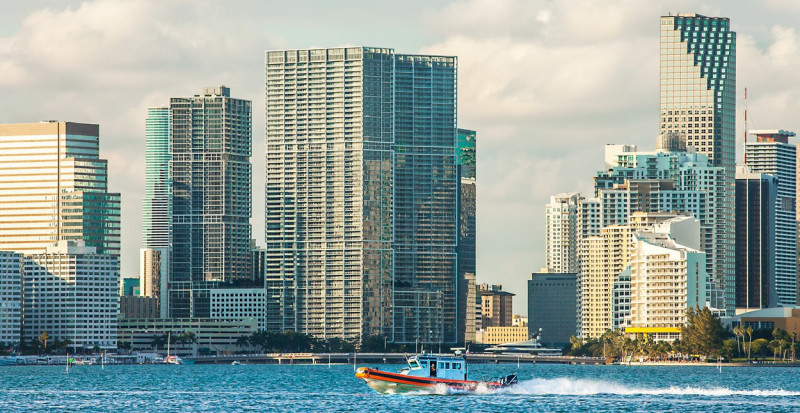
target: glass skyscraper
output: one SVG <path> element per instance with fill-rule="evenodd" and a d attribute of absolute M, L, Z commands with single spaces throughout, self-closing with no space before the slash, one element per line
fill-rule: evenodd
<path fill-rule="evenodd" d="M 146 121 L 146 147 L 145 196 L 143 200 L 143 239 L 142 244 L 144 248 L 166 248 L 170 247 L 171 229 L 171 183 L 170 162 L 171 158 L 170 147 L 170 112 L 169 107 L 154 107 L 148 109 Z"/>
<path fill-rule="evenodd" d="M 169 107 L 169 158 L 171 214 L 171 250 L 168 301 L 170 318 L 205 317 L 210 317 L 210 289 L 252 285 L 252 275 L 250 270 L 251 210 L 252 171 L 250 162 L 252 132 L 251 101 L 231 98 L 229 87 L 205 87 L 203 93 L 192 97 L 171 99 Z M 154 163 L 154 176 L 164 176 L 163 142 L 153 146 Z M 158 128 L 163 138 L 163 111 L 150 112 L 154 132 Z"/>
<path fill-rule="evenodd" d="M 734 220 L 734 190 L 736 94 L 736 34 L 730 30 L 730 19 L 709 17 L 695 14 L 679 14 L 661 17 L 660 45 L 660 135 L 675 136 L 709 158 L 714 166 L 724 167 L 725 173 L 724 179 L 725 201 L 721 212 L 723 225 L 713 228 L 712 236 L 715 247 L 713 251 L 707 251 L 711 277 L 724 288 L 724 302 L 711 303 L 716 307 L 723 307 L 733 314 L 735 297 Z"/>
<path fill-rule="evenodd" d="M 456 57 L 401 55 L 388 48 L 353 47 L 347 48 L 274 51 L 266 52 L 266 186 L 265 190 L 267 322 L 268 330 L 293 329 L 320 337 L 338 337 L 358 340 L 364 336 L 380 334 L 395 342 L 456 342 L 458 207 L 459 178 L 455 159 L 456 135 Z"/>
<path fill-rule="evenodd" d="M 120 194 L 108 192 L 108 172 L 107 161 L 99 158 L 99 125 L 52 121 L 38 123 L 0 125 L 0 211 L 0 249 L 28 254 L 43 253 L 59 240 L 84 240 L 87 246 L 95 247 L 97 253 L 115 255 L 118 264 L 120 249 Z"/>

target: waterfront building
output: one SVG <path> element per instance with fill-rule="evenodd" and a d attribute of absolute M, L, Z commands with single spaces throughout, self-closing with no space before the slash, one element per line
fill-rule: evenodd
<path fill-rule="evenodd" d="M 696 218 L 683 216 L 672 218 L 654 225 L 651 229 L 634 233 L 630 257 L 630 317 L 625 323 L 625 332 L 629 334 L 647 333 L 653 340 L 674 340 L 680 336 L 680 330 L 686 321 L 686 309 L 707 306 L 709 295 L 706 289 L 709 282 L 705 264 L 705 253 L 695 248 L 700 247 L 700 222 Z"/>
<path fill-rule="evenodd" d="M 629 266 L 618 275 L 612 286 L 612 320 L 611 329 L 615 330 L 629 326 L 626 320 L 629 320 L 631 305 L 631 270 Z"/>
<path fill-rule="evenodd" d="M 70 340 L 70 346 L 75 348 L 90 349 L 96 346 L 107 349 L 117 349 L 117 323 L 119 276 L 119 260 L 117 255 L 98 253 L 96 247 L 86 246 L 84 242 L 62 240 L 56 245 L 48 247 L 44 253 L 26 255 L 23 266 L 22 317 L 22 337 L 29 342 L 36 340 L 45 330 L 52 339 Z"/>
<path fill-rule="evenodd" d="M 751 171 L 748 164 L 737 169 L 735 193 L 736 203 L 736 308 L 742 311 L 779 306 L 780 302 L 778 292 L 776 265 L 776 205 L 778 180 L 776 176 Z"/>
<path fill-rule="evenodd" d="M 724 326 L 732 329 L 733 327 L 740 326 L 746 328 L 750 327 L 756 330 L 764 330 L 771 331 L 777 328 L 788 332 L 790 336 L 795 335 L 800 335 L 800 308 L 794 307 L 777 307 L 773 308 L 764 308 L 741 313 L 721 320 Z"/>
<path fill-rule="evenodd" d="M 712 240 L 712 248 L 706 247 L 708 271 L 724 294 L 724 301 L 712 304 L 718 308 L 723 308 L 732 313 L 735 306 L 734 205 L 736 100 L 736 33 L 731 30 L 729 19 L 703 16 L 696 14 L 677 14 L 660 17 L 660 136 L 677 136 L 688 147 L 708 157 L 711 166 L 723 168 L 723 172 L 715 185 L 721 193 L 713 217 L 717 221 L 705 237 Z"/>
<path fill-rule="evenodd" d="M 464 297 L 464 300 L 459 300 L 459 313 L 458 317 L 463 320 L 464 329 L 463 330 L 463 337 L 464 343 L 475 342 L 476 338 L 476 331 L 482 327 L 481 320 L 481 310 L 482 302 L 477 290 L 476 277 L 474 273 L 465 273 L 462 280 L 458 285 L 459 291 L 459 297 Z"/>
<path fill-rule="evenodd" d="M 531 280 L 528 280 L 528 336 L 531 337 L 542 329 L 541 343 L 547 347 L 562 347 L 568 343 L 570 336 L 576 335 L 578 315 L 575 299 L 577 288 L 577 273 L 553 273 L 541 272 L 532 274 Z"/>
<path fill-rule="evenodd" d="M 164 115 L 162 110 L 151 111 L 148 120 L 151 125 L 153 147 L 148 154 L 153 156 L 153 194 L 168 193 L 170 208 L 156 212 L 154 204 L 151 215 L 172 214 L 168 230 L 171 238 L 168 281 L 167 316 L 177 318 L 210 318 L 210 289 L 234 286 L 252 286 L 250 263 L 252 171 L 250 161 L 252 142 L 251 101 L 231 97 L 229 87 L 204 87 L 202 93 L 191 97 L 175 97 L 170 99 L 167 128 L 169 157 L 163 155 Z M 157 247 L 162 248 L 163 236 Z"/>
<path fill-rule="evenodd" d="M 503 291 L 501 285 L 493 285 L 481 284 L 479 287 L 479 293 L 481 297 L 482 307 L 482 328 L 485 329 L 492 326 L 499 327 L 507 327 L 512 325 L 512 317 L 513 313 L 512 309 L 514 293 Z"/>
<path fill-rule="evenodd" d="M 458 248 L 458 293 L 457 300 L 458 306 L 457 315 L 458 329 L 457 336 L 459 342 L 474 341 L 474 318 L 469 316 L 474 307 L 475 287 L 476 255 L 476 131 L 464 129 L 457 129 L 456 159 L 458 172 L 460 179 L 460 188 L 458 201 L 459 221 Z M 469 282 L 473 282 L 470 288 Z"/>
<path fill-rule="evenodd" d="M 8 345 L 16 345 L 20 343 L 22 288 L 21 282 L 22 278 L 22 262 L 23 258 L 22 254 L 6 251 L 0 251 L 0 343 Z"/>
<path fill-rule="evenodd" d="M 397 343 L 458 342 L 458 304 L 459 178 L 456 159 L 456 57 L 397 54 L 390 48 L 350 47 L 344 48 L 266 51 L 266 182 L 265 195 L 267 319 L 269 331 L 291 329 L 323 338 L 337 337 L 354 340 L 378 333 Z"/>
<path fill-rule="evenodd" d="M 617 277 L 625 268 L 628 264 L 631 229 L 628 225 L 611 225 L 602 229 L 600 235 L 587 238 L 583 240 L 580 279 L 580 312 L 581 335 L 587 338 L 594 338 L 599 337 L 612 326 L 612 287 Z"/>
<path fill-rule="evenodd" d="M 551 196 L 550 201 L 546 206 L 545 233 L 545 264 L 549 271 L 557 273 L 576 273 L 579 269 L 579 247 L 581 239 L 581 204 L 582 198 L 579 193 L 563 193 Z"/>
<path fill-rule="evenodd" d="M 679 136 L 661 136 L 658 140 L 658 149 L 654 152 L 622 152 L 615 150 L 617 160 L 613 167 L 597 173 L 595 180 L 595 188 L 598 196 L 602 201 L 602 225 L 624 225 L 633 211 L 655 212 L 662 211 L 688 212 L 700 220 L 704 245 L 702 249 L 707 253 L 707 272 L 712 275 L 713 285 L 708 289 L 715 292 L 711 306 L 733 312 L 735 286 L 728 275 L 734 272 L 727 269 L 729 257 L 728 250 L 733 251 L 734 243 L 729 243 L 727 228 L 733 221 L 733 216 L 727 214 L 727 196 L 734 196 L 726 187 L 725 167 L 712 166 L 707 157 L 686 147 L 685 140 Z"/>
<path fill-rule="evenodd" d="M 769 174 L 776 177 L 777 191 L 774 212 L 775 217 L 774 241 L 775 289 L 777 293 L 777 304 L 793 306 L 797 301 L 797 266 L 796 195 L 797 153 L 795 144 L 789 144 L 789 137 L 795 136 L 795 132 L 776 130 L 754 130 L 748 132 L 757 139 L 745 144 L 745 164 L 755 173 Z M 741 274 L 737 267 L 737 276 Z"/>
<path fill-rule="evenodd" d="M 257 320 L 253 319 L 226 321 L 207 319 L 124 318 L 120 319 L 118 337 L 119 342 L 130 346 L 131 350 L 136 351 L 152 350 L 166 353 L 166 342 L 170 337 L 173 341 L 170 348 L 170 354 L 182 356 L 191 356 L 215 354 L 229 354 L 242 351 L 243 347 L 239 344 L 238 340 L 243 337 L 248 337 L 259 331 Z M 193 340 L 180 339 L 191 333 Z"/>
<path fill-rule="evenodd" d="M 39 254 L 60 240 L 84 240 L 88 246 L 96 247 L 98 253 L 120 256 L 120 194 L 108 192 L 107 161 L 99 158 L 99 125 L 53 121 L 39 123 L 15 124 L 0 124 L 0 210 L 0 249 L 28 254 Z"/>
<path fill-rule="evenodd" d="M 485 329 L 482 334 L 480 343 L 485 344 L 496 344 L 515 343 L 525 341 L 529 339 L 529 335 L 528 326 L 490 326 Z"/>

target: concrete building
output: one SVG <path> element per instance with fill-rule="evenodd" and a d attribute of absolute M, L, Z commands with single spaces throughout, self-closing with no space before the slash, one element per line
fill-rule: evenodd
<path fill-rule="evenodd" d="M 736 33 L 731 30 L 729 19 L 703 16 L 696 14 L 677 14 L 660 17 L 660 125 L 659 134 L 663 136 L 676 136 L 689 147 L 708 157 L 712 166 L 723 168 L 724 174 L 714 179 L 721 181 L 714 183 L 722 193 L 714 217 L 717 221 L 710 235 L 713 240 L 713 250 L 706 247 L 708 271 L 724 293 L 724 303 L 713 303 L 716 308 L 724 308 L 732 314 L 735 306 L 734 203 L 736 103 Z"/>
<path fill-rule="evenodd" d="M 139 262 L 141 286 L 139 295 L 145 297 L 153 297 L 158 299 L 158 312 L 160 317 L 167 318 L 169 311 L 169 291 L 168 287 L 169 261 L 170 248 L 166 247 L 161 247 L 157 248 L 144 248 L 140 249 Z"/>
<path fill-rule="evenodd" d="M 516 343 L 528 340 L 529 338 L 528 326 L 505 326 L 501 327 L 497 326 L 489 326 L 482 332 L 480 344 L 495 344 Z"/>
<path fill-rule="evenodd" d="M 612 287 L 617 277 L 625 268 L 628 264 L 631 232 L 631 228 L 626 225 L 613 225 L 603 228 L 599 236 L 589 237 L 583 240 L 580 279 L 580 312 L 581 336 L 589 338 L 599 337 L 612 326 Z"/>
<path fill-rule="evenodd" d="M 471 317 L 474 306 L 475 288 L 476 254 L 476 131 L 464 129 L 457 129 L 457 135 L 456 158 L 458 173 L 460 177 L 460 188 L 458 201 L 459 221 L 458 250 L 458 295 L 457 299 L 458 307 L 458 329 L 457 336 L 459 342 L 474 341 L 475 328 L 474 317 Z"/>
<path fill-rule="evenodd" d="M 578 314 L 574 298 L 577 290 L 577 275 L 573 273 L 533 273 L 531 278 L 528 282 L 528 336 L 532 337 L 541 327 L 542 331 L 541 343 L 547 347 L 562 347 L 569 342 L 570 336 L 576 335 Z"/>
<path fill-rule="evenodd" d="M 512 320 L 513 312 L 512 307 L 514 294 L 509 292 L 503 291 L 501 285 L 493 285 L 481 284 L 479 287 L 479 293 L 481 297 L 482 307 L 482 328 L 485 329 L 489 327 L 508 327 L 512 325 Z"/>
<path fill-rule="evenodd" d="M 756 139 L 745 144 L 745 164 L 755 173 L 769 174 L 777 178 L 776 184 L 777 189 L 774 212 L 775 218 L 774 240 L 775 289 L 777 293 L 777 305 L 795 305 L 797 301 L 797 266 L 796 195 L 797 153 L 795 145 L 789 143 L 789 137 L 795 136 L 795 132 L 776 130 L 754 130 L 750 132 Z M 741 273 L 737 268 L 737 275 Z"/>
<path fill-rule="evenodd" d="M 182 356 L 195 356 L 199 354 L 223 354 L 241 351 L 242 347 L 236 343 L 239 338 L 249 336 L 258 331 L 257 321 L 253 319 L 233 321 L 221 321 L 206 319 L 165 319 L 161 318 L 143 319 L 126 318 L 120 320 L 118 337 L 120 343 L 130 344 L 130 348 L 135 351 L 154 350 L 161 352 L 166 352 L 166 341 L 171 335 L 174 342 L 170 348 L 171 354 Z M 180 340 L 176 338 L 189 333 L 194 334 L 195 341 Z M 158 342 L 165 343 L 159 346 L 153 345 Z"/>
<path fill-rule="evenodd" d="M 160 317 L 159 308 L 159 301 L 157 297 L 146 297 L 136 295 L 138 296 L 121 296 L 119 300 L 119 318 L 138 319 L 147 319 L 158 318 Z"/>
<path fill-rule="evenodd" d="M 777 179 L 774 175 L 752 172 L 747 165 L 738 167 L 736 178 L 736 264 L 736 307 L 738 312 L 778 306 L 780 304 L 776 279 L 776 213 Z"/>
<path fill-rule="evenodd" d="M 250 162 L 252 143 L 251 101 L 231 97 L 229 87 L 205 87 L 200 95 L 170 98 L 168 127 L 170 179 L 166 180 L 171 202 L 171 245 L 168 300 L 168 316 L 176 318 L 208 318 L 210 314 L 210 290 L 238 285 L 250 285 L 251 275 L 250 264 L 252 168 Z M 163 146 L 152 150 L 157 177 L 164 175 Z M 156 135 L 164 133 L 162 112 L 158 112 L 151 117 L 159 119 L 159 128 L 151 131 Z M 154 136 L 152 140 L 162 146 L 163 136 Z"/>
<path fill-rule="evenodd" d="M 55 246 L 48 247 L 45 253 L 26 255 L 23 268 L 22 315 L 22 337 L 28 342 L 38 339 L 39 335 L 46 331 L 52 339 L 71 340 L 70 347 L 89 349 L 96 347 L 112 349 L 117 348 L 117 325 L 119 266 L 118 256 L 111 254 L 98 254 L 96 247 L 88 247 L 81 241 L 70 241 L 62 240 Z"/>
<path fill-rule="evenodd" d="M 788 307 L 779 307 L 775 308 L 767 308 L 741 313 L 721 320 L 724 326 L 732 328 L 736 326 L 746 327 L 750 327 L 756 330 L 771 330 L 778 328 L 788 332 L 790 336 L 794 334 L 800 335 L 800 308 Z"/>
<path fill-rule="evenodd" d="M 464 273 L 463 282 L 459 283 L 459 296 L 464 297 L 463 304 L 459 303 L 459 318 L 463 319 L 464 329 L 464 343 L 475 342 L 476 338 L 476 331 L 482 327 L 481 309 L 482 303 L 481 298 L 477 291 L 476 278 L 475 274 L 469 273 Z"/>
<path fill-rule="evenodd" d="M 18 345 L 20 341 L 21 320 L 22 284 L 22 266 L 23 258 L 22 254 L 5 251 L 0 251 L 0 343 L 8 345 Z"/>
<path fill-rule="evenodd" d="M 550 202 L 546 206 L 545 233 L 545 264 L 549 271 L 557 273 L 576 273 L 579 269 L 579 249 L 581 238 L 581 213 L 580 215 L 582 196 L 578 193 L 562 193 L 550 197 Z"/>
<path fill-rule="evenodd" d="M 28 254 L 43 254 L 48 247 L 60 240 L 84 240 L 88 246 L 95 247 L 99 253 L 120 256 L 120 194 L 108 192 L 107 161 L 99 158 L 99 125 L 53 121 L 39 123 L 15 124 L 0 124 L 0 210 L 0 250 L 12 251 Z"/>
<path fill-rule="evenodd" d="M 355 340 L 378 333 L 397 343 L 413 343 L 419 340 L 453 343 L 458 341 L 457 305 L 459 209 L 459 177 L 455 155 L 456 140 L 457 62 L 456 57 L 397 54 L 390 48 L 350 47 L 344 48 L 266 51 L 266 163 L 265 216 L 267 252 L 268 330 L 292 329 L 322 338 L 336 337 Z"/>
<path fill-rule="evenodd" d="M 728 214 L 728 196 L 733 197 L 733 192 L 728 190 L 725 167 L 713 166 L 705 155 L 688 151 L 679 151 L 682 147 L 680 137 L 673 137 L 674 143 L 662 136 L 659 140 L 660 149 L 655 152 L 623 152 L 616 155 L 616 166 L 598 173 L 595 178 L 595 186 L 598 196 L 602 201 L 602 226 L 627 224 L 629 215 L 635 211 L 649 212 L 670 211 L 689 213 L 699 219 L 704 242 L 703 251 L 707 252 L 707 272 L 712 275 L 714 293 L 718 292 L 711 303 L 713 307 L 733 311 L 735 294 L 733 270 L 728 268 L 728 261 L 735 264 L 733 253 L 735 244 L 732 239 L 733 229 L 729 234 L 727 227 L 733 223 L 734 216 Z"/>
<path fill-rule="evenodd" d="M 653 340 L 674 340 L 680 336 L 680 329 L 686 322 L 686 309 L 708 306 L 708 294 L 706 289 L 710 279 L 705 270 L 705 253 L 695 248 L 700 247 L 700 221 L 692 217 L 677 217 L 658 224 L 649 232 L 642 231 L 634 233 L 630 261 L 630 318 L 625 324 L 625 332 L 630 334 L 647 333 Z M 679 242 L 685 242 L 691 245 L 684 245 Z"/>
<path fill-rule="evenodd" d="M 266 328 L 265 312 L 266 300 L 265 290 L 262 288 L 254 288 L 250 289 L 242 288 L 233 288 L 229 289 L 217 289 L 211 290 L 211 319 L 222 321 L 238 321 L 251 319 L 256 320 L 258 329 L 262 330 Z"/>

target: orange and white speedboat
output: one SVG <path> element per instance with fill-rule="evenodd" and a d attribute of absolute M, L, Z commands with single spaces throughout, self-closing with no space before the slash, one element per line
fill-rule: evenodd
<path fill-rule="evenodd" d="M 467 378 L 467 359 L 458 352 L 453 356 L 449 355 L 423 354 L 409 358 L 407 367 L 396 373 L 372 368 L 361 367 L 357 369 L 355 376 L 365 381 L 371 388 L 381 393 L 399 393 L 423 390 L 436 391 L 440 389 L 462 391 L 473 391 L 483 387 L 488 390 L 496 389 L 509 386 L 517 383 L 517 374 L 511 374 L 498 379 L 492 379 L 484 381 L 472 381 Z"/>

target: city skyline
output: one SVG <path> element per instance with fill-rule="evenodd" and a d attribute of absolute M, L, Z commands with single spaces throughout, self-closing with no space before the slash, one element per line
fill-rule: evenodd
<path fill-rule="evenodd" d="M 790 117 L 799 107 L 791 97 L 800 87 L 795 69 L 800 63 L 795 26 L 800 8 L 775 2 L 759 5 L 683 2 L 671 2 L 656 9 L 648 4 L 587 2 L 579 9 L 555 4 L 502 2 L 492 9 L 480 1 L 421 7 L 433 17 L 422 18 L 421 30 L 408 30 L 407 22 L 369 22 L 350 29 L 346 23 L 322 23 L 328 34 L 314 37 L 291 28 L 294 15 L 330 13 L 325 7 L 293 6 L 277 17 L 251 12 L 279 22 L 273 32 L 259 31 L 246 6 L 238 4 L 227 11 L 212 3 L 193 4 L 184 21 L 176 18 L 181 2 L 159 9 L 154 2 L 123 3 L 104 1 L 67 5 L 33 2 L 9 7 L 0 30 L 1 83 L 15 104 L 0 116 L 2 124 L 57 119 L 100 124 L 103 143 L 100 157 L 109 160 L 110 187 L 122 194 L 123 276 L 137 275 L 144 176 L 145 119 L 147 107 L 163 104 L 171 96 L 184 95 L 203 85 L 225 84 L 237 92 L 237 96 L 253 101 L 253 238 L 263 241 L 263 174 L 264 133 L 262 72 L 264 51 L 275 48 L 368 44 L 394 47 L 405 52 L 459 56 L 459 127 L 477 130 L 481 137 L 478 195 L 478 282 L 499 283 L 518 295 L 515 312 L 523 312 L 528 275 L 544 265 L 544 206 L 551 195 L 562 191 L 590 193 L 591 183 L 585 179 L 603 166 L 597 156 L 605 143 L 635 143 L 649 148 L 658 131 L 658 33 L 656 21 L 670 11 L 729 17 L 739 38 L 737 65 L 737 114 L 741 111 L 744 86 L 749 87 L 749 127 L 799 129 Z M 191 25 L 222 16 L 218 32 L 202 33 Z M 742 159 L 741 121 L 737 121 L 737 160 Z M 363 12 L 378 17 L 383 11 L 372 5 Z M 399 17 L 416 18 L 410 11 L 392 10 Z M 770 9 L 768 21 L 753 11 Z M 50 31 L 47 27 L 68 27 L 65 33 Z M 133 41 L 123 54 L 117 50 L 128 40 Z M 519 18 L 506 28 L 511 12 Z M 223 30 L 237 25 L 243 28 L 224 34 Z M 631 64 L 631 55 L 638 56 L 642 64 Z M 162 26 L 150 22 L 155 15 Z M 541 60 L 558 64 L 541 66 Z M 104 36 L 84 36 L 97 31 Z M 186 67 L 197 71 L 187 76 Z M 251 8 L 268 7 L 250 3 Z"/>

